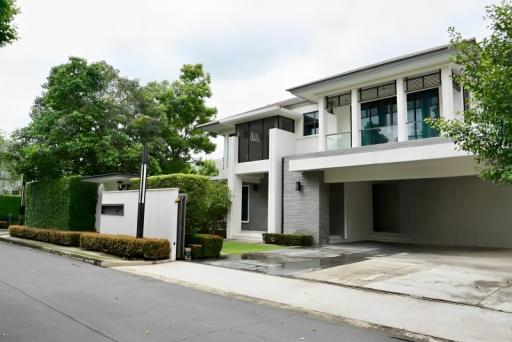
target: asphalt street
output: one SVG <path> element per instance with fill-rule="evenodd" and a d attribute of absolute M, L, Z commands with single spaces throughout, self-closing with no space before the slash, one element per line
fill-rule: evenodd
<path fill-rule="evenodd" d="M 23 247 L 0 242 L 0 341 L 36 341 L 40 342 L 75 341 L 218 341 L 222 342 L 297 341 L 372 341 L 397 341 L 376 331 L 356 328 L 343 324 L 314 319 L 296 312 L 248 302 L 203 292 L 188 288 L 95 266 L 70 259 Z"/>

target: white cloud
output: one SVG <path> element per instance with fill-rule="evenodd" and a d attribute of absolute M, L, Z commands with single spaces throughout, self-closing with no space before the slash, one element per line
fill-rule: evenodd
<path fill-rule="evenodd" d="M 71 55 L 82 56 L 90 60 L 105 60 L 119 69 L 123 74 L 144 81 L 174 79 L 183 63 L 203 62 L 212 74 L 213 97 L 210 102 L 219 108 L 219 116 L 229 115 L 289 97 L 285 91 L 288 87 L 380 60 L 446 43 L 448 39 L 447 27 L 453 25 L 466 36 L 482 36 L 485 31 L 485 24 L 482 20 L 486 0 L 440 0 L 418 1 L 405 0 L 323 1 L 262 1 L 238 0 L 196 1 L 74 0 L 49 0 L 45 1 L 17 0 L 23 12 L 17 19 L 21 38 L 12 45 L 0 50 L 0 129 L 9 132 L 28 123 L 30 107 L 51 67 L 64 62 Z"/>

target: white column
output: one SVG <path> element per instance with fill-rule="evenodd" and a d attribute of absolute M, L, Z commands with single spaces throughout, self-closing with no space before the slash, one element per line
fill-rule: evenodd
<path fill-rule="evenodd" d="M 228 187 L 230 191 L 232 204 L 228 212 L 226 230 L 227 238 L 232 238 L 241 232 L 241 213 L 242 191 L 242 180 L 236 173 L 236 166 L 238 162 L 238 137 L 229 137 L 228 167 L 227 174 Z"/>
<path fill-rule="evenodd" d="M 282 209 L 282 175 L 284 171 L 282 167 L 282 158 L 295 153 L 295 134 L 275 128 L 269 130 L 269 162 L 268 185 L 268 208 L 267 213 L 268 217 L 267 232 L 272 233 L 281 233 L 282 229 Z"/>
<path fill-rule="evenodd" d="M 405 83 L 403 78 L 396 79 L 397 103 L 397 123 L 398 137 L 398 141 L 408 141 L 407 113 L 407 96 L 405 90 Z"/>
<path fill-rule="evenodd" d="M 318 101 L 318 107 L 319 129 L 319 151 L 325 151 L 326 149 L 326 139 L 327 125 L 327 121 L 325 107 L 325 97 L 321 97 Z"/>
<path fill-rule="evenodd" d="M 454 119 L 455 115 L 454 110 L 453 87 L 452 78 L 451 79 L 452 72 L 452 68 L 450 66 L 441 68 L 441 105 L 442 103 L 441 112 L 441 116 L 447 119 Z"/>
<path fill-rule="evenodd" d="M 224 142 L 223 161 L 223 169 L 227 169 L 229 164 L 229 134 L 225 134 L 224 137 Z"/>
<path fill-rule="evenodd" d="M 352 147 L 357 147 L 361 146 L 361 131 L 360 133 L 361 125 L 361 113 L 359 99 L 358 89 L 351 89 L 351 126 L 352 132 Z"/>

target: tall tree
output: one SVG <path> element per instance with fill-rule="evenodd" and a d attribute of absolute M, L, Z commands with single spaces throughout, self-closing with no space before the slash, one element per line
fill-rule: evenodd
<path fill-rule="evenodd" d="M 216 147 L 210 140 L 210 135 L 197 129 L 198 125 L 213 119 L 216 110 L 205 105 L 205 99 L 211 95 L 209 74 L 205 74 L 201 65 L 183 65 L 179 79 L 171 83 L 165 81 L 160 83 L 152 82 L 142 88 L 138 82 L 120 76 L 119 71 L 104 62 L 90 63 L 81 58 L 71 57 L 67 63 L 52 68 L 42 93 L 35 101 L 31 114 L 31 124 L 13 133 L 10 154 L 16 162 L 17 171 L 24 174 L 26 180 L 32 180 L 57 177 L 70 174 L 91 175 L 118 172 L 136 173 L 139 167 L 140 151 L 143 143 L 147 143 L 150 151 L 150 174 L 155 175 L 164 173 L 189 172 L 194 168 L 190 165 L 196 162 L 194 154 L 212 152 Z"/>
<path fill-rule="evenodd" d="M 512 184 L 512 2 L 508 0 L 496 5 L 486 6 L 486 17 L 490 22 L 489 27 L 491 31 L 490 35 L 479 42 L 463 39 L 461 35 L 451 28 L 451 42 L 456 52 L 452 61 L 462 67 L 461 73 L 454 76 L 454 81 L 459 83 L 470 94 L 469 105 L 464 114 L 464 121 L 439 119 L 433 125 L 443 132 L 454 141 L 461 149 L 475 154 L 481 166 L 480 175 L 483 179 L 502 184 Z"/>
<path fill-rule="evenodd" d="M 16 5 L 15 0 L 0 0 L 0 47 L 2 47 L 13 42 L 18 37 L 17 32 L 17 28 L 14 24 L 13 21 L 15 17 L 19 12 L 19 9 Z"/>
<path fill-rule="evenodd" d="M 211 97 L 210 80 L 209 74 L 205 73 L 201 64 L 187 65 L 182 66 L 179 79 L 171 83 L 166 81 L 160 82 L 150 82 L 143 89 L 145 114 L 137 117 L 130 126 L 140 133 L 140 139 L 149 142 L 153 157 L 158 160 L 158 165 L 160 172 L 166 174 L 180 172 L 190 172 L 191 165 L 199 161 L 195 156 L 199 153 L 212 153 L 215 149 L 215 145 L 209 138 L 213 135 L 196 128 L 201 124 L 211 121 L 215 117 L 216 109 L 205 104 L 206 99 Z"/>
<path fill-rule="evenodd" d="M 31 114 L 32 121 L 28 126 L 14 132 L 11 152 L 16 161 L 17 171 L 24 174 L 26 180 L 56 177 L 69 174 L 90 175 L 121 171 L 126 172 L 136 172 L 138 164 L 139 147 L 128 134 L 128 125 L 138 113 L 137 93 L 139 89 L 138 83 L 121 77 L 118 71 L 104 62 L 90 63 L 81 58 L 71 57 L 68 63 L 52 68 L 42 93 L 35 101 Z"/>

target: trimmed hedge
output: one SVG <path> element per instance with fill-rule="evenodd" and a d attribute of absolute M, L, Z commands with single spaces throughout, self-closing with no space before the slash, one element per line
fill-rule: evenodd
<path fill-rule="evenodd" d="M 168 239 L 139 238 L 123 235 L 100 234 L 94 233 L 85 233 L 80 236 L 80 247 L 86 250 L 102 252 L 130 259 L 138 259 L 155 260 L 168 259 L 170 255 L 170 245 Z"/>
<path fill-rule="evenodd" d="M 0 195 L 0 221 L 8 221 L 9 214 L 12 214 L 12 218 L 13 222 L 19 222 L 20 200 L 20 196 L 16 195 Z"/>
<path fill-rule="evenodd" d="M 147 189 L 166 188 L 179 188 L 181 192 L 186 193 L 188 197 L 186 217 L 187 234 L 192 235 L 214 224 L 221 218 L 226 215 L 231 203 L 229 190 L 226 184 L 221 182 L 211 180 L 206 176 L 191 174 L 171 174 L 169 175 L 164 175 L 148 177 L 147 184 Z M 140 179 L 136 178 L 131 180 L 133 188 L 138 188 Z"/>
<path fill-rule="evenodd" d="M 8 229 L 11 236 L 33 240 L 51 243 L 59 245 L 68 246 L 73 246 L 78 247 L 80 244 L 80 236 L 85 232 L 73 231 L 66 231 L 51 229 L 44 229 L 15 225 L 11 225 Z"/>
<path fill-rule="evenodd" d="M 36 227 L 76 231 L 94 230 L 97 198 L 97 189 L 98 185 L 94 183 L 81 182 L 79 176 L 72 176 L 53 180 L 49 180 L 34 182 L 27 184 L 26 193 L 26 225 Z"/>
<path fill-rule="evenodd" d="M 219 236 L 215 235 L 205 234 L 196 234 L 190 238 L 191 244 L 188 246 L 192 248 L 193 255 L 194 253 L 197 258 L 220 258 L 220 251 L 222 250 L 223 242 L 223 238 Z M 197 249 L 197 245 L 200 245 L 201 247 L 200 251 L 194 251 L 194 249 Z M 192 257 L 194 258 L 194 254 Z"/>
<path fill-rule="evenodd" d="M 272 244 L 288 246 L 312 246 L 314 242 L 314 239 L 312 235 L 302 234 L 287 234 L 267 233 L 263 233 L 263 239 L 264 243 L 268 244 Z"/>

